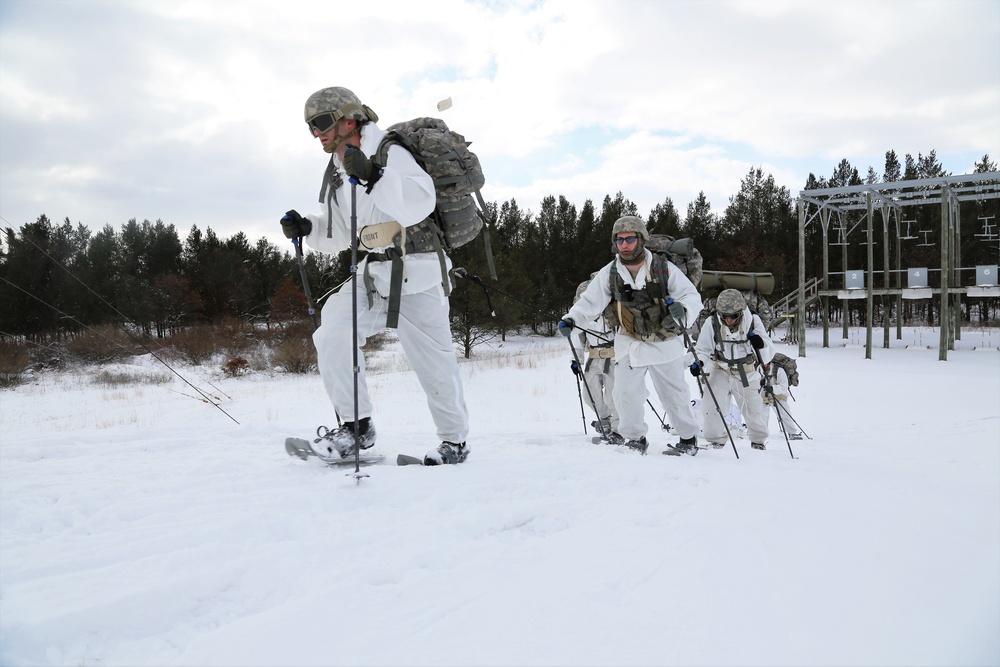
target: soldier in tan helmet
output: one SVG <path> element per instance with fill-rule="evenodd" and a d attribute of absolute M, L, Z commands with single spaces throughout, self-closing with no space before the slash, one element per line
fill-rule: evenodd
<path fill-rule="evenodd" d="M 338 415 L 351 419 L 327 434 L 328 445 L 344 457 L 354 453 L 354 366 L 352 285 L 357 285 L 357 336 L 359 349 L 370 335 L 394 325 L 402 347 L 422 387 L 441 442 L 424 457 L 424 464 L 459 463 L 467 458 L 469 421 L 450 328 L 449 303 L 442 282 L 441 260 L 434 252 L 400 252 L 407 247 L 404 232 L 401 245 L 394 242 L 402 230 L 426 219 L 435 208 L 436 196 L 433 181 L 404 147 L 390 144 L 384 166 L 371 161 L 387 133 L 376 125 L 378 116 L 348 88 L 334 87 L 318 90 L 307 99 L 303 116 L 310 132 L 330 157 L 320 191 L 321 212 L 304 216 L 292 209 L 280 220 L 286 238 L 303 238 L 312 249 L 331 255 L 352 247 L 351 226 L 352 205 L 356 210 L 359 247 L 368 253 L 356 269 L 365 279 L 349 281 L 327 300 L 321 311 L 321 324 L 313 335 L 322 381 Z M 374 446 L 376 436 L 362 350 L 358 349 L 357 406 L 361 449 Z M 392 271 L 398 260 L 402 260 L 403 271 Z M 349 182 L 353 178 L 360 183 L 353 188 Z"/>
<path fill-rule="evenodd" d="M 577 323 L 589 322 L 609 309 L 619 326 L 614 344 L 615 380 L 613 395 L 619 418 L 619 432 L 629 447 L 645 453 L 647 448 L 645 410 L 648 393 L 645 380 L 648 376 L 681 441 L 663 453 L 696 454 L 699 426 L 690 408 L 690 392 L 685 375 L 683 331 L 694 323 L 702 308 L 702 302 L 697 289 L 675 264 L 644 247 L 649 238 L 645 224 L 637 216 L 624 216 L 614 223 L 611 237 L 616 258 L 598 271 L 583 294 L 559 323 L 559 331 L 569 337 Z"/>

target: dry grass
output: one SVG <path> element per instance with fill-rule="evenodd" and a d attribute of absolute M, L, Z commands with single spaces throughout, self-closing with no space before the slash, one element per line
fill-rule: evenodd
<path fill-rule="evenodd" d="M 172 376 L 166 373 L 144 373 L 129 371 L 100 370 L 91 378 L 91 382 L 106 388 L 113 388 L 127 386 L 160 385 L 171 382 Z"/>

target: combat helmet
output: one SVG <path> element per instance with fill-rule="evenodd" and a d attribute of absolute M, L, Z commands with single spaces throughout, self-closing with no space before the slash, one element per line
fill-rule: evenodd
<path fill-rule="evenodd" d="M 377 114 L 366 105 L 362 104 L 359 99 L 351 90 L 341 87 L 328 87 L 311 94 L 304 106 L 304 118 L 309 127 L 311 133 L 314 126 L 321 132 L 325 132 L 342 118 L 351 118 L 363 123 L 368 121 L 377 122 L 378 118 Z"/>
<path fill-rule="evenodd" d="M 736 327 L 740 324 L 744 311 L 747 306 L 746 299 L 740 291 L 730 288 L 722 291 L 716 299 L 715 307 L 719 317 L 722 322 L 732 329 Z M 733 319 L 731 324 L 726 318 Z"/>
<path fill-rule="evenodd" d="M 614 251 L 619 255 L 623 261 L 629 261 L 644 256 L 644 250 L 645 244 L 649 239 L 649 233 L 643 221 L 638 216 L 624 216 L 615 221 L 613 226 L 611 235 L 611 239 Z M 633 251 L 626 255 L 622 253 L 621 248 L 617 245 L 616 238 L 619 234 L 624 232 L 635 232 L 638 238 Z"/>

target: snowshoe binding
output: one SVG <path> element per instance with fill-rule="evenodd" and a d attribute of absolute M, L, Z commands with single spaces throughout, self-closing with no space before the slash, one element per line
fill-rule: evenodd
<path fill-rule="evenodd" d="M 446 464 L 457 464 L 465 461 L 472 448 L 465 443 L 455 443 L 444 441 L 437 449 L 425 455 L 424 460 L 424 465 L 429 466 Z"/>
<path fill-rule="evenodd" d="M 345 422 L 336 429 L 329 429 L 321 425 L 317 430 L 316 444 L 325 443 L 329 456 L 335 452 L 342 458 L 346 458 L 355 452 L 354 422 Z M 361 450 L 372 448 L 375 444 L 376 430 L 369 417 L 358 421 L 359 431 L 359 446 Z"/>

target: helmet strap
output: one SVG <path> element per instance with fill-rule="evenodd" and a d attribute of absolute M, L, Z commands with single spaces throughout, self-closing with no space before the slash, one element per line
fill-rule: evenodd
<path fill-rule="evenodd" d="M 360 135 L 361 124 L 356 124 L 355 128 L 346 134 L 347 135 L 334 134 L 333 139 L 327 146 L 324 146 L 324 151 L 328 153 L 333 153 L 348 139 L 356 135 Z"/>
<path fill-rule="evenodd" d="M 616 251 L 620 261 L 627 266 L 634 266 L 640 264 L 645 261 L 645 251 L 644 242 L 641 235 L 637 235 L 637 241 L 634 249 L 630 257 L 626 258 L 616 246 Z"/>

